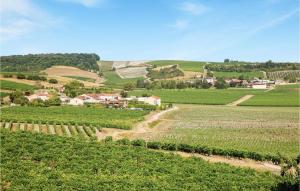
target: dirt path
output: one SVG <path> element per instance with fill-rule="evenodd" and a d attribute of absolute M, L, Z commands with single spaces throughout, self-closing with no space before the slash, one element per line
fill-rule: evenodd
<path fill-rule="evenodd" d="M 237 100 L 231 103 L 227 104 L 227 106 L 236 106 L 241 103 L 249 99 L 255 95 L 246 95 Z"/>
<path fill-rule="evenodd" d="M 175 106 L 173 108 L 159 112 L 154 112 L 148 115 L 145 120 L 139 123 L 134 127 L 130 130 L 125 130 L 113 128 L 105 128 L 101 129 L 101 132 L 97 130 L 96 132 L 96 136 L 98 140 L 101 140 L 106 138 L 104 137 L 110 136 L 115 140 L 121 139 L 124 138 L 133 138 L 139 137 L 140 134 L 149 133 L 153 132 L 155 129 L 149 127 L 149 124 L 159 120 L 159 118 L 167 113 L 179 109 Z"/>
<path fill-rule="evenodd" d="M 269 162 L 265 162 L 257 161 L 249 159 L 244 159 L 232 158 L 221 156 L 214 155 L 210 156 L 203 155 L 195 153 L 187 153 L 178 151 L 174 152 L 175 151 L 169 151 L 155 150 L 155 151 L 167 153 L 173 153 L 185 158 L 192 157 L 201 158 L 211 163 L 225 163 L 233 166 L 246 168 L 250 168 L 258 171 L 265 172 L 270 172 L 274 174 L 279 175 L 281 170 L 281 168 L 279 165 L 275 165 Z"/>

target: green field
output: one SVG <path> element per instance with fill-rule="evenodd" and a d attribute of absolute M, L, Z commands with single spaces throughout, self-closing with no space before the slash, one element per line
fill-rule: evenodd
<path fill-rule="evenodd" d="M 159 67 L 161 66 L 174 65 L 178 64 L 181 69 L 185 71 L 186 71 L 203 72 L 203 67 L 206 63 L 207 62 L 191 61 L 187 61 L 165 60 L 160 60 L 158 61 L 154 61 L 147 63 L 150 64 L 155 65 Z"/>
<path fill-rule="evenodd" d="M 245 77 L 243 78 L 250 78 L 250 79 L 255 77 L 259 78 L 259 77 L 263 78 L 264 77 L 263 72 L 256 71 L 250 72 L 221 72 L 215 71 L 213 72 L 216 77 L 231 78 L 237 78 L 242 75 L 243 76 Z"/>
<path fill-rule="evenodd" d="M 45 123 L 70 124 L 90 125 L 95 126 L 99 128 L 104 127 L 118 128 L 125 129 L 130 129 L 137 121 L 143 120 L 143 116 L 149 112 L 143 111 L 121 110 L 101 108 L 81 107 L 61 106 L 63 107 L 15 107 L 5 108 L 1 109 L 1 120 L 18 122 L 28 122 Z"/>
<path fill-rule="evenodd" d="M 78 76 L 62 76 L 64 77 L 71 78 L 76 80 L 80 80 L 90 82 L 94 82 L 97 80 L 90 78 Z"/>
<path fill-rule="evenodd" d="M 131 94 L 129 95 L 140 96 L 146 93 L 146 94 L 153 95 L 161 97 L 162 102 L 167 103 L 176 103 L 197 104 L 218 105 L 222 105 L 230 103 L 236 100 L 245 95 L 250 94 L 259 94 L 264 92 L 259 90 L 245 89 L 228 89 L 224 90 L 210 89 L 189 89 L 177 90 L 159 89 L 156 90 L 137 90 L 129 93 Z"/>
<path fill-rule="evenodd" d="M 22 90 L 20 91 L 32 90 L 37 89 L 34 86 L 26 84 L 13 82 L 12 81 L 0 80 L 0 85 L 1 89 L 8 90 Z"/>
<path fill-rule="evenodd" d="M 9 95 L 11 93 L 4 92 L 0 92 L 0 97 L 5 97 Z"/>
<path fill-rule="evenodd" d="M 299 112 L 298 108 L 292 107 L 240 107 L 218 106 L 184 105 L 178 105 L 179 109 L 168 114 L 161 119 L 161 123 L 157 127 L 157 131 L 151 135 L 144 135 L 151 137 L 151 139 L 167 142 L 183 143 L 195 145 L 201 145 L 223 149 L 232 149 L 255 152 L 263 154 L 276 155 L 278 152 L 285 156 L 295 158 L 299 153 L 299 149 L 298 145 L 299 141 L 300 133 L 298 129 L 299 116 Z"/>
<path fill-rule="evenodd" d="M 61 137 L 21 132 L 11 133 L 2 129 L 0 135 L 2 146 L 1 151 L 1 187 L 9 188 L 9 190 L 270 190 L 277 187 L 278 183 L 282 181 L 281 177 L 273 175 L 269 173 L 260 173 L 253 170 L 233 167 L 225 164 L 210 164 L 200 159 L 193 158 L 185 159 L 178 156 L 151 151 L 144 148 L 92 142 L 87 142 L 76 139 L 69 139 Z"/>
<path fill-rule="evenodd" d="M 131 83 L 136 84 L 136 81 L 139 79 L 144 79 L 142 78 L 135 78 L 123 79 L 114 71 L 106 71 L 108 72 L 104 72 L 103 74 L 106 80 L 104 83 L 109 86 L 115 87 L 119 87 L 119 88 L 128 83 Z"/>
<path fill-rule="evenodd" d="M 246 101 L 241 103 L 240 105 L 247 106 L 291 106 L 298 107 L 300 106 L 300 102 L 299 95 L 300 85 L 298 84 L 294 84 L 296 85 L 284 85 L 278 86 L 273 90 L 266 92 L 262 94 L 256 95 L 249 100 Z"/>

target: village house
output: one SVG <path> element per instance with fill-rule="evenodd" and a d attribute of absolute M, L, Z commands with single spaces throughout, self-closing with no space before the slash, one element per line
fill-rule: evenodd
<path fill-rule="evenodd" d="M 69 103 L 71 98 L 63 94 L 62 95 L 61 94 L 59 98 L 62 104 L 66 104 Z"/>
<path fill-rule="evenodd" d="M 35 93 L 29 96 L 26 96 L 26 97 L 30 102 L 34 100 L 39 99 L 43 101 L 49 100 L 50 96 L 48 92 L 39 92 Z"/>
<path fill-rule="evenodd" d="M 76 97 L 71 99 L 70 100 L 68 104 L 71 105 L 77 106 L 82 105 L 84 105 L 84 102 L 82 98 Z"/>
<path fill-rule="evenodd" d="M 252 83 L 251 86 L 253 89 L 267 89 L 267 84 L 265 83 Z"/>
<path fill-rule="evenodd" d="M 137 100 L 141 102 L 147 103 L 147 104 L 160 106 L 161 105 L 161 101 L 160 97 L 155 96 L 151 96 L 149 97 L 138 97 Z"/>

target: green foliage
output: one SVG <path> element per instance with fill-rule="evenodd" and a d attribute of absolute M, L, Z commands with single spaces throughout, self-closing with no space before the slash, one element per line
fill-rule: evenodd
<path fill-rule="evenodd" d="M 3 77 L 6 78 L 12 78 L 14 76 L 11 74 L 3 74 Z"/>
<path fill-rule="evenodd" d="M 246 78 L 251 79 L 255 77 L 259 78 L 263 78 L 264 77 L 263 72 L 259 71 L 255 71 L 241 72 L 231 72 L 219 71 L 215 71 L 213 72 L 214 76 L 219 77 L 221 77 L 227 79 L 238 78 L 240 76 L 244 76 L 244 78 Z"/>
<path fill-rule="evenodd" d="M 158 70 L 154 69 L 150 69 L 149 73 L 147 75 L 149 78 L 154 79 L 162 79 L 171 78 L 175 77 L 184 76 L 184 74 L 181 70 L 177 68 L 177 65 L 174 65 L 170 67 L 165 67 Z"/>
<path fill-rule="evenodd" d="M 25 79 L 26 77 L 24 74 L 20 73 L 18 73 L 16 77 L 18 78 L 16 79 Z"/>
<path fill-rule="evenodd" d="M 58 80 L 54 79 L 49 79 L 48 82 L 52 84 L 58 84 Z"/>
<path fill-rule="evenodd" d="M 136 83 L 137 80 L 142 79 L 144 78 L 132 78 L 124 79 L 119 76 L 115 71 L 105 71 L 107 72 L 103 72 L 104 78 L 107 80 L 104 83 L 105 85 L 118 88 L 123 88 L 124 85 L 128 83 Z"/>
<path fill-rule="evenodd" d="M 90 82 L 95 82 L 96 80 L 92 78 L 85 77 L 79 76 L 62 76 L 64 77 L 71 78 L 77 80 L 85 81 Z"/>
<path fill-rule="evenodd" d="M 177 150 L 177 145 L 173 143 L 162 143 L 162 144 L 161 148 L 165 150 L 168 150 L 173 151 Z"/>
<path fill-rule="evenodd" d="M 154 149 L 160 149 L 162 144 L 161 143 L 156 141 L 151 141 L 153 142 L 147 142 L 147 148 Z"/>
<path fill-rule="evenodd" d="M 64 86 L 65 88 L 64 92 L 67 96 L 71 97 L 75 97 L 82 94 L 84 90 L 83 87 L 84 89 L 84 84 L 78 81 L 75 80 L 70 82 Z"/>
<path fill-rule="evenodd" d="M 47 78 L 45 76 L 33 75 L 29 75 L 25 78 L 28 80 L 43 81 L 47 81 Z"/>
<path fill-rule="evenodd" d="M 98 60 L 100 59 L 98 55 L 94 54 L 81 54 L 73 53 L 71 54 L 34 54 L 24 55 L 2 56 L 0 57 L 1 61 L 1 71 L 13 72 L 34 71 L 40 71 L 55 65 L 61 65 L 77 67 L 84 70 L 91 70 L 98 71 L 99 69 L 97 63 Z"/>
<path fill-rule="evenodd" d="M 15 91 L 17 92 L 12 92 L 9 96 L 12 103 L 23 105 L 27 104 L 28 102 L 28 100 L 21 91 Z"/>
<path fill-rule="evenodd" d="M 130 129 L 133 124 L 143 119 L 143 116 L 149 112 L 145 111 L 117 110 L 104 108 L 82 107 L 63 106 L 61 107 L 21 107 L 1 108 L 1 116 L 2 120 L 10 120 L 23 122 L 28 121 L 40 121 L 43 123 L 52 123 L 77 124 L 84 124 L 99 127 L 119 128 L 124 129 Z"/>
<path fill-rule="evenodd" d="M 131 141 L 131 143 L 133 146 L 137 146 L 144 147 L 146 146 L 146 144 L 145 140 L 139 139 Z"/>
<path fill-rule="evenodd" d="M 225 81 L 223 78 L 218 78 L 214 86 L 218 89 L 227 89 L 229 86 Z"/>
<path fill-rule="evenodd" d="M 78 139 L 69 139 L 62 137 L 38 134 L 33 134 L 22 132 L 10 133 L 1 129 L 0 141 L 2 146 L 1 151 L 1 188 L 8 186 L 10 190 L 111 190 L 208 190 L 270 190 L 282 182 L 282 178 L 268 173 L 261 173 L 253 170 L 233 167 L 225 164 L 211 164 L 203 160 L 194 158 L 184 159 L 178 156 L 151 151 L 145 148 L 92 142 L 88 142 Z"/>
<path fill-rule="evenodd" d="M 116 141 L 118 144 L 123 145 L 131 145 L 131 143 L 129 139 L 127 138 L 122 138 L 124 139 L 120 139 Z"/>
<path fill-rule="evenodd" d="M 132 91 L 135 87 L 133 83 L 126 83 L 123 88 L 125 91 Z"/>
<path fill-rule="evenodd" d="M 31 90 L 37 89 L 34 86 L 26 84 L 20 83 L 9 81 L 4 80 L 0 80 L 0 83 L 1 89 L 10 90 L 18 90 L 22 91 Z"/>

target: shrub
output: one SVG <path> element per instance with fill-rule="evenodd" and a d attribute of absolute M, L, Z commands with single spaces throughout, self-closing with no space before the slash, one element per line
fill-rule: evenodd
<path fill-rule="evenodd" d="M 6 78 L 12 78 L 14 76 L 11 74 L 4 74 L 3 77 Z"/>
<path fill-rule="evenodd" d="M 205 146 L 203 146 L 199 145 L 195 147 L 195 152 L 201 154 L 213 155 L 212 154 L 212 149 Z"/>
<path fill-rule="evenodd" d="M 113 141 L 113 140 L 112 136 L 107 136 L 104 140 L 105 143 L 108 143 Z"/>
<path fill-rule="evenodd" d="M 25 79 L 26 77 L 24 74 L 20 73 L 18 73 L 17 76 L 18 79 Z"/>
<path fill-rule="evenodd" d="M 195 151 L 194 146 L 186 144 L 179 144 L 177 148 L 177 150 L 185 152 L 189 152 L 190 153 Z"/>
<path fill-rule="evenodd" d="M 129 139 L 125 138 L 119 140 L 117 140 L 117 143 L 121 145 L 130 145 L 131 144 Z"/>
<path fill-rule="evenodd" d="M 49 79 L 49 81 L 48 82 L 53 84 L 57 84 L 59 82 L 55 79 Z"/>
<path fill-rule="evenodd" d="M 175 151 L 177 149 L 177 145 L 172 143 L 163 143 L 162 147 L 161 148 L 165 150 Z"/>
<path fill-rule="evenodd" d="M 161 147 L 161 143 L 159 142 L 148 142 L 147 144 L 147 148 L 156 149 L 160 149 Z"/>
<path fill-rule="evenodd" d="M 140 146 L 145 147 L 146 145 L 146 144 L 145 140 L 139 139 L 135 140 L 134 140 L 130 143 L 134 146 Z"/>

